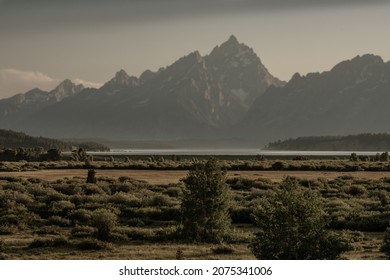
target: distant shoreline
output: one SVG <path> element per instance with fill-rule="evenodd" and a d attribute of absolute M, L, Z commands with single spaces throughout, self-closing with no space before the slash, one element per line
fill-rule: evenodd
<path fill-rule="evenodd" d="M 268 156 L 349 156 L 354 153 L 365 156 L 374 156 L 378 153 L 384 152 L 382 151 L 300 151 L 278 150 L 245 149 L 111 149 L 110 151 L 104 152 L 88 152 L 88 154 L 95 155 L 109 156 L 112 155 L 122 155 L 127 156 L 135 155 L 139 156 L 144 155 L 162 155 L 201 156 L 255 156 L 259 155 Z"/>

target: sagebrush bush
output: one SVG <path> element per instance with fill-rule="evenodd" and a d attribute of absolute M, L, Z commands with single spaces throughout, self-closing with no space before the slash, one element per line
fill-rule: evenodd
<path fill-rule="evenodd" d="M 154 206 L 158 207 L 165 206 L 170 206 L 173 204 L 170 197 L 162 194 L 158 194 L 150 198 L 149 206 Z"/>
<path fill-rule="evenodd" d="M 115 227 L 117 223 L 118 218 L 117 215 L 110 210 L 104 209 L 97 209 L 99 210 L 95 210 L 92 214 L 92 224 L 97 230 L 97 239 L 105 241 L 109 240 L 111 234 Z"/>
<path fill-rule="evenodd" d="M 35 239 L 29 244 L 28 248 L 32 249 L 34 248 L 38 248 L 57 247 L 65 247 L 69 246 L 69 244 L 68 240 L 64 237 L 58 237 L 53 239 L 51 238 L 41 238 Z"/>
<path fill-rule="evenodd" d="M 170 186 L 164 191 L 163 192 L 163 193 L 171 197 L 177 198 L 181 196 L 183 192 L 181 187 L 173 185 L 174 186 Z"/>
<path fill-rule="evenodd" d="M 61 227 L 57 225 L 50 225 L 48 226 L 43 226 L 39 228 L 35 231 L 35 233 L 43 235 L 50 234 L 57 234 L 61 232 Z"/>
<path fill-rule="evenodd" d="M 214 248 L 212 248 L 212 252 L 215 254 L 231 254 L 235 252 L 234 248 L 233 248 L 229 246 L 224 245 L 220 245 Z"/>
<path fill-rule="evenodd" d="M 130 227 L 128 227 L 125 232 L 129 239 L 133 240 L 152 241 L 154 237 L 155 234 L 153 230 L 149 228 Z"/>
<path fill-rule="evenodd" d="M 72 228 L 71 232 L 71 236 L 74 238 L 78 238 L 91 237 L 93 236 L 95 232 L 95 228 L 94 227 L 86 226 L 80 226 L 78 225 L 73 228 Z"/>
<path fill-rule="evenodd" d="M 86 239 L 88 240 L 83 240 L 76 244 L 76 247 L 80 250 L 102 250 L 107 248 L 108 246 L 109 245 L 99 240 L 93 239 Z"/>
<path fill-rule="evenodd" d="M 81 209 L 72 210 L 68 215 L 67 217 L 70 219 L 73 225 L 79 225 L 77 224 L 84 225 L 88 225 L 91 223 L 92 215 L 92 211 L 85 209 L 81 208 Z"/>
<path fill-rule="evenodd" d="M 390 259 L 390 228 L 389 226 L 386 230 L 385 235 L 384 233 L 383 243 L 380 249 L 381 252 L 385 254 L 388 259 Z"/>
<path fill-rule="evenodd" d="M 68 219 L 64 218 L 60 216 L 50 216 L 48 219 L 48 223 L 52 225 L 54 225 L 62 227 L 67 227 L 71 226 L 71 221 Z"/>
<path fill-rule="evenodd" d="M 5 248 L 5 246 L 3 240 L 0 239 L 0 252 L 3 252 Z"/>

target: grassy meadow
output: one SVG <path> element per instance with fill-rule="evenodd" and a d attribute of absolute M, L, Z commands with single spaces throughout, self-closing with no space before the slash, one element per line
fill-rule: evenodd
<path fill-rule="evenodd" d="M 223 244 L 189 243 L 178 238 L 177 230 L 181 222 L 181 206 L 184 184 L 179 180 L 185 176 L 193 161 L 155 160 L 142 160 L 77 162 L 73 161 L 43 162 L 0 162 L 0 259 L 255 259 L 248 246 L 256 231 L 251 215 L 259 198 L 278 189 L 281 181 L 287 176 L 298 177 L 301 187 L 311 189 L 319 195 L 330 222 L 329 229 L 341 232 L 351 244 L 351 249 L 342 256 L 347 259 L 384 259 L 385 255 L 379 250 L 383 240 L 384 232 L 390 221 L 390 180 L 389 163 L 382 162 L 335 160 L 225 160 L 220 163 L 228 172 L 227 180 L 233 202 L 230 211 L 233 229 Z M 110 223 L 109 239 L 99 240 L 97 236 L 100 221 Z M 95 168 L 97 183 L 86 183 L 87 169 Z M 102 210 L 111 212 L 107 217 Z"/>

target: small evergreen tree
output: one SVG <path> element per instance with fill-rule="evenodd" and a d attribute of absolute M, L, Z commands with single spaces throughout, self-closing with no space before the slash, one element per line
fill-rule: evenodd
<path fill-rule="evenodd" d="M 90 169 L 89 171 L 88 169 L 87 181 L 85 182 L 95 184 L 97 182 L 96 175 L 96 171 L 92 169 Z"/>
<path fill-rule="evenodd" d="M 258 206 L 253 215 L 255 223 L 259 230 L 256 235 L 250 246 L 251 250 L 258 259 L 273 259 L 292 260 L 315 259 L 335 259 L 339 258 L 340 254 L 349 248 L 348 244 L 342 240 L 339 236 L 326 230 L 327 220 L 320 201 L 310 190 L 302 190 L 297 180 L 290 178 L 286 178 L 281 185 L 281 189 L 261 199 Z"/>
<path fill-rule="evenodd" d="M 359 159 L 356 153 L 351 153 L 350 157 L 350 161 L 359 161 Z"/>
<path fill-rule="evenodd" d="M 193 168 L 188 174 L 187 177 L 182 180 L 185 184 L 184 198 L 182 204 L 182 232 L 185 238 L 192 240 L 208 242 L 220 242 L 227 234 L 230 228 L 231 221 L 228 211 L 230 204 L 229 188 L 226 182 L 226 172 L 222 171 L 220 167 L 215 159 L 210 159 L 205 163 L 194 163 Z"/>
<path fill-rule="evenodd" d="M 57 161 L 61 159 L 61 151 L 57 149 L 51 149 L 47 151 L 47 160 L 50 161 Z"/>
<path fill-rule="evenodd" d="M 387 152 L 383 152 L 380 156 L 380 161 L 386 162 L 389 161 L 389 153 Z"/>

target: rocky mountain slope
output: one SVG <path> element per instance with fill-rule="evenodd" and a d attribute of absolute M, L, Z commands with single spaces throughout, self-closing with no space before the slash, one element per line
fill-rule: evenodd
<path fill-rule="evenodd" d="M 269 86 L 281 87 L 285 83 L 271 75 L 251 48 L 239 42 L 232 36 L 221 45 L 215 47 L 209 55 L 202 56 L 196 51 L 178 60 L 171 65 L 156 72 L 147 70 L 138 78 L 129 76 L 122 69 L 113 78 L 99 89 L 74 90 L 75 85 L 62 95 L 57 95 L 53 92 L 47 93 L 35 89 L 37 98 L 30 92 L 12 98 L 20 102 L 14 102 L 12 114 L 8 108 L 9 100 L 0 101 L 0 127 L 20 130 L 35 135 L 43 135 L 53 137 L 100 137 L 112 139 L 166 139 L 218 137 L 226 129 L 242 120 L 256 98 L 260 97 Z M 32 96 L 27 105 L 21 99 Z"/>
<path fill-rule="evenodd" d="M 123 70 L 118 71 L 114 77 L 99 89 L 85 88 L 66 80 L 49 93 L 36 89 L 0 101 L 0 128 L 13 129 L 35 135 L 59 138 L 100 138 L 138 141 L 142 140 L 167 141 L 184 139 L 216 141 L 220 139 L 230 139 L 235 143 L 248 143 L 260 147 L 270 141 L 302 136 L 341 135 L 365 133 L 390 133 L 390 127 L 387 122 L 390 118 L 390 62 L 384 62 L 381 57 L 369 54 L 341 62 L 328 71 L 321 73 L 312 73 L 302 76 L 297 72 L 287 84 L 272 76 L 252 49 L 231 36 L 227 41 L 213 49 L 210 54 L 203 56 L 196 51 L 181 58 L 172 64 L 155 72 L 147 70 L 138 77 L 130 76 Z"/>
<path fill-rule="evenodd" d="M 390 131 L 389 123 L 390 113 L 388 109 L 390 105 L 390 62 L 385 63 L 379 56 L 367 54 L 339 63 L 329 71 L 321 73 L 312 73 L 305 76 L 295 74 L 289 82 L 282 88 L 271 87 L 267 92 L 256 100 L 245 118 L 237 129 L 248 137 L 267 140 L 285 139 L 291 137 L 325 135 L 342 135 L 364 133 L 382 133 Z"/>

